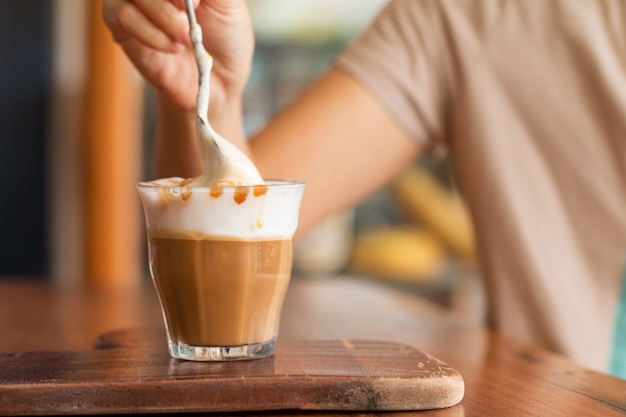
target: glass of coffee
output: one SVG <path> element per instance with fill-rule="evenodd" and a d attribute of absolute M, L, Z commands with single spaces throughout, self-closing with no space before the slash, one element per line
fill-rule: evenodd
<path fill-rule="evenodd" d="M 291 274 L 293 259 L 293 236 L 298 222 L 300 203 L 305 186 L 304 182 L 271 180 L 262 185 L 245 186 L 219 185 L 208 187 L 186 185 L 187 181 L 173 178 L 139 183 L 138 188 L 146 219 L 150 271 L 161 305 L 167 332 L 169 352 L 173 358 L 202 361 L 220 361 L 258 358 L 273 355 L 283 301 Z"/>

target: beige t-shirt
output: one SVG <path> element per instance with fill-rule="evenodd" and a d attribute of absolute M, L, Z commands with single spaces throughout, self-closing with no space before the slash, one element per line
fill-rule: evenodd
<path fill-rule="evenodd" d="M 460 187 L 469 205 L 476 229 L 482 271 L 487 285 L 490 323 L 502 332 L 564 354 L 589 367 L 607 371 L 626 256 L 626 2 L 622 0 L 397 0 L 390 3 L 370 28 L 337 60 L 336 65 L 362 83 L 411 137 L 428 145 L 445 144 L 454 162 Z"/>

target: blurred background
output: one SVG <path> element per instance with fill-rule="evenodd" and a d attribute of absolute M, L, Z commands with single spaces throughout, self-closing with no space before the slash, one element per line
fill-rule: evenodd
<path fill-rule="evenodd" d="M 101 19 L 101 1 L 51 0 L 22 0 L 18 2 L 0 1 L 0 128 L 0 276 L 24 279 L 52 279 L 60 285 L 89 284 L 105 286 L 131 286 L 148 279 L 142 216 L 135 187 L 138 181 L 150 178 L 151 139 L 155 125 L 154 92 L 139 77 L 113 42 Z M 456 191 L 452 174 L 453 168 L 445 153 L 426 156 L 390 185 L 355 208 L 327 219 L 297 244 L 295 264 L 296 275 L 321 278 L 347 274 L 413 291 L 458 311 L 472 320 L 482 320 L 484 297 L 475 265 L 473 232 L 464 203 Z M 253 72 L 245 97 L 245 129 L 252 134 L 330 64 L 340 51 L 363 30 L 388 0 L 299 0 L 248 0 L 258 39 Z"/>

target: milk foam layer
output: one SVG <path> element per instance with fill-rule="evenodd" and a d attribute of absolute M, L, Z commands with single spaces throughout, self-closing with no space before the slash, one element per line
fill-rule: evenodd
<path fill-rule="evenodd" d="M 179 178 L 167 178 L 154 181 L 140 183 L 138 188 L 148 225 L 148 232 L 151 236 L 173 234 L 188 234 L 199 238 L 204 235 L 249 239 L 268 238 L 291 238 L 297 227 L 300 203 L 304 188 L 304 183 L 296 181 L 276 181 L 268 180 L 265 184 L 248 186 L 190 186 L 190 181 Z"/>

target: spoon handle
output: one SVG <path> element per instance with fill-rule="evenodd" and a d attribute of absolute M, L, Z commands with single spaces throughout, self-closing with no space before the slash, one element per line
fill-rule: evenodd
<path fill-rule="evenodd" d="M 209 97 L 210 75 L 213 61 L 212 58 L 204 48 L 202 30 L 197 21 L 193 4 L 193 0 L 185 0 L 185 6 L 190 26 L 190 36 L 192 45 L 194 50 L 195 58 L 199 74 L 199 85 L 197 101 L 197 114 L 204 124 L 208 126 L 207 117 L 209 101 Z"/>

